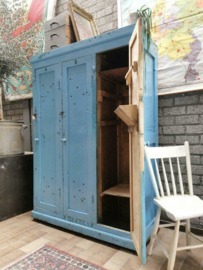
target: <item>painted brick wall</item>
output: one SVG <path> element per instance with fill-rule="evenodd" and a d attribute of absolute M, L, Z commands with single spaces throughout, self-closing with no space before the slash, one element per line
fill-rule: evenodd
<path fill-rule="evenodd" d="M 100 33 L 102 33 L 117 29 L 118 28 L 117 11 L 117 0 L 110 0 L 112 1 L 106 0 L 99 1 L 97 0 L 75 0 L 73 1 L 88 12 L 92 14 L 94 17 Z M 59 14 L 68 10 L 67 1 L 68 0 L 58 0 L 57 13 L 58 14 Z"/>
<path fill-rule="evenodd" d="M 194 194 L 200 196 L 203 200 L 203 91 L 197 91 L 191 93 L 172 95 L 165 96 L 163 97 L 159 97 L 159 144 L 163 146 L 172 145 L 178 145 L 182 144 L 186 141 L 189 141 L 190 145 L 191 160 L 192 166 L 193 179 L 194 187 Z M 203 218 L 199 218 L 191 220 L 193 227 L 203 228 Z M 188 189 L 186 179 L 186 169 L 182 160 L 181 168 L 183 175 L 184 186 Z M 177 166 L 174 171 L 177 180 L 178 179 L 177 170 Z M 169 168 L 166 163 L 167 170 L 169 173 Z M 163 215 L 163 220 L 167 217 Z M 168 175 L 169 180 L 171 175 Z"/>

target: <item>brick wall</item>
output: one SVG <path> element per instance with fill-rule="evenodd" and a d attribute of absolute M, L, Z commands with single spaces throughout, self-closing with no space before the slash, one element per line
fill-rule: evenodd
<path fill-rule="evenodd" d="M 7 120 L 23 120 L 23 101 L 16 101 L 10 102 L 12 101 L 6 101 L 3 94 L 3 110 L 4 118 Z"/>
<path fill-rule="evenodd" d="M 203 199 L 203 90 L 184 94 L 169 95 L 163 97 L 159 97 L 159 144 L 163 146 L 172 145 L 178 145 L 182 144 L 186 141 L 190 142 L 190 147 L 192 168 L 194 188 L 194 193 L 199 196 Z M 192 220 L 193 227 L 198 227 L 203 228 L 203 218 L 198 218 Z M 188 189 L 187 185 L 186 174 L 186 169 L 183 164 L 184 160 L 181 165 L 183 176 L 184 186 Z M 178 179 L 177 168 L 174 171 L 177 180 Z M 167 216 L 163 216 L 164 220 Z M 166 166 L 167 169 L 167 163 Z M 169 173 L 169 167 L 168 170 Z"/>
<path fill-rule="evenodd" d="M 100 33 L 102 33 L 117 29 L 118 28 L 117 11 L 117 0 L 110 0 L 112 1 L 106 0 L 99 1 L 97 0 L 75 0 L 73 1 L 88 12 L 92 14 L 94 17 Z M 58 0 L 57 11 L 57 15 L 68 10 L 67 1 L 68 0 Z"/>

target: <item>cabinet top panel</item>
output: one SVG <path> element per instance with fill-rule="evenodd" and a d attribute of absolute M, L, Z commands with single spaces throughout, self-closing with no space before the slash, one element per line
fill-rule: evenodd
<path fill-rule="evenodd" d="M 134 24 L 129 26 L 125 27 L 109 32 L 99 35 L 95 37 L 67 45 L 57 49 L 55 49 L 51 51 L 42 53 L 34 56 L 30 58 L 31 63 L 33 64 L 52 58 L 57 57 L 71 53 L 81 50 L 87 51 L 83 54 L 89 54 L 102 52 L 112 48 L 121 47 L 127 45 L 129 41 L 135 25 Z M 110 42 L 111 46 L 109 47 L 104 44 Z M 57 62 L 61 61 L 59 60 L 59 58 Z M 120 42 L 117 41 L 120 40 Z"/>

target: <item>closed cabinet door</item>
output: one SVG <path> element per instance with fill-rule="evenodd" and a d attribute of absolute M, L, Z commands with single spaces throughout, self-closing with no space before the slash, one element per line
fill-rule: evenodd
<path fill-rule="evenodd" d="M 35 210 L 51 213 L 58 215 L 61 209 L 61 198 L 62 176 L 62 118 L 61 114 L 62 108 L 62 100 L 59 77 L 60 79 L 59 69 L 59 65 L 53 65 L 45 68 L 37 69 L 36 74 L 34 100 L 33 112 L 34 142 L 34 198 Z"/>
<path fill-rule="evenodd" d="M 93 93 L 92 81 L 93 81 L 92 59 L 91 55 L 65 62 L 62 64 L 63 80 L 63 106 L 64 110 L 63 119 L 63 159 L 64 181 L 63 193 L 64 195 L 64 215 L 67 220 L 82 224 L 91 226 L 92 217 L 95 210 L 96 178 L 96 93 Z"/>

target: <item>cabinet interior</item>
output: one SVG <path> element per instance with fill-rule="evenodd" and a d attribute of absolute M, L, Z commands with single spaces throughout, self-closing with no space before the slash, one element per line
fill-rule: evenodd
<path fill-rule="evenodd" d="M 129 90 L 126 84 L 125 76 L 128 71 L 128 46 L 98 54 L 97 55 L 97 104 L 98 142 L 97 162 L 98 176 L 98 222 L 105 225 L 128 231 L 130 230 L 130 202 L 129 179 L 129 135 L 127 126 L 114 112 L 119 105 L 125 105 L 129 104 Z"/>

